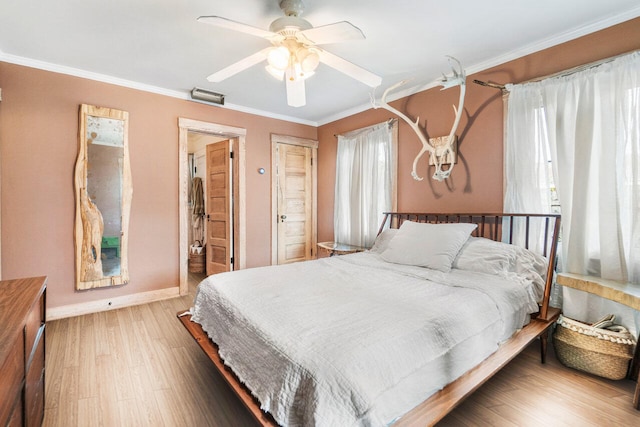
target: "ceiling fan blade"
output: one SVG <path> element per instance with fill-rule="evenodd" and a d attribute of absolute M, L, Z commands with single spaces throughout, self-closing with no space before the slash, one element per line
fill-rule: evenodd
<path fill-rule="evenodd" d="M 318 50 L 320 61 L 333 68 L 367 85 L 371 87 L 376 87 L 380 85 L 382 80 L 381 77 L 366 70 L 352 63 L 326 51 L 318 48 Z"/>
<path fill-rule="evenodd" d="M 306 105 L 305 86 L 304 79 L 300 78 L 293 77 L 288 69 L 285 76 L 286 84 L 287 100 L 288 106 L 296 107 L 300 107 Z"/>
<path fill-rule="evenodd" d="M 275 33 L 225 18 L 217 16 L 199 16 L 196 21 L 205 23 L 219 27 L 260 37 L 270 40 L 278 40 L 283 38 L 279 34 Z"/>
<path fill-rule="evenodd" d="M 296 37 L 300 43 L 316 45 L 336 43 L 345 41 L 366 39 L 363 32 L 352 24 L 346 21 L 339 22 L 322 26 L 316 27 L 296 33 Z"/>
<path fill-rule="evenodd" d="M 249 56 L 214 73 L 207 77 L 207 80 L 211 82 L 220 82 L 244 70 L 265 60 L 269 51 L 271 50 L 271 46 Z"/>

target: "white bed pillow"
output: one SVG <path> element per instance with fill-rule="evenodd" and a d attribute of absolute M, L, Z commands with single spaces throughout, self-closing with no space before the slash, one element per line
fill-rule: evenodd
<path fill-rule="evenodd" d="M 474 237 L 467 240 L 462 247 L 453 263 L 453 268 L 464 270 L 480 272 L 497 275 L 512 270 L 516 262 L 516 257 L 515 246 L 497 242 L 486 238 L 478 238 Z"/>
<path fill-rule="evenodd" d="M 391 240 L 397 233 L 399 229 L 393 229 L 389 228 L 391 229 L 386 229 L 381 232 L 376 238 L 374 244 L 370 250 L 372 252 L 381 253 L 387 249 L 388 245 Z"/>
<path fill-rule="evenodd" d="M 396 234 L 389 243 L 387 249 L 381 253 L 381 257 L 386 261 L 393 263 L 425 267 L 445 272 L 449 272 L 459 251 L 477 225 L 467 223 L 441 224 L 419 223 L 405 220 Z"/>
<path fill-rule="evenodd" d="M 544 286 L 547 268 L 547 260 L 542 256 L 520 246 L 499 242 L 484 238 L 470 237 L 462 247 L 453 263 L 453 268 L 464 270 L 493 274 L 503 277 L 514 274 L 532 281 L 539 286 Z"/>

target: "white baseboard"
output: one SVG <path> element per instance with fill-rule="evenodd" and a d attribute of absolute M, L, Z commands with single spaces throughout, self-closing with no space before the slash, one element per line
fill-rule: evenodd
<path fill-rule="evenodd" d="M 168 299 L 180 296 L 179 287 L 172 287 L 159 290 L 139 293 L 100 300 L 49 308 L 47 308 L 46 317 L 47 321 L 106 311 Z"/>

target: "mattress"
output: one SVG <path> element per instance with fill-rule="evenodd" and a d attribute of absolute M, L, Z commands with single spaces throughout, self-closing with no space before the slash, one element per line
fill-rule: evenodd
<path fill-rule="evenodd" d="M 192 320 L 199 323 L 219 349 L 220 356 L 259 401 L 263 410 L 270 413 L 279 424 L 291 426 L 333 426 L 388 425 L 494 352 L 500 344 L 528 321 L 529 315 L 538 309 L 533 285 L 493 275 L 454 269 L 448 273 L 417 267 L 384 262 L 376 252 L 365 252 L 298 263 L 250 269 L 210 276 L 199 285 L 192 311 Z"/>

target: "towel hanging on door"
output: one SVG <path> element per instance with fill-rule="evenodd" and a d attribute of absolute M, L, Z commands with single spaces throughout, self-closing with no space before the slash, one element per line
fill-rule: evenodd
<path fill-rule="evenodd" d="M 204 200 L 202 179 L 196 176 L 192 181 L 191 201 L 193 209 L 193 216 L 204 216 Z"/>
<path fill-rule="evenodd" d="M 202 179 L 196 176 L 192 181 L 191 195 L 192 215 L 192 220 L 193 236 L 194 240 L 198 240 L 203 241 L 204 235 L 203 219 L 205 214 L 203 187 Z"/>

